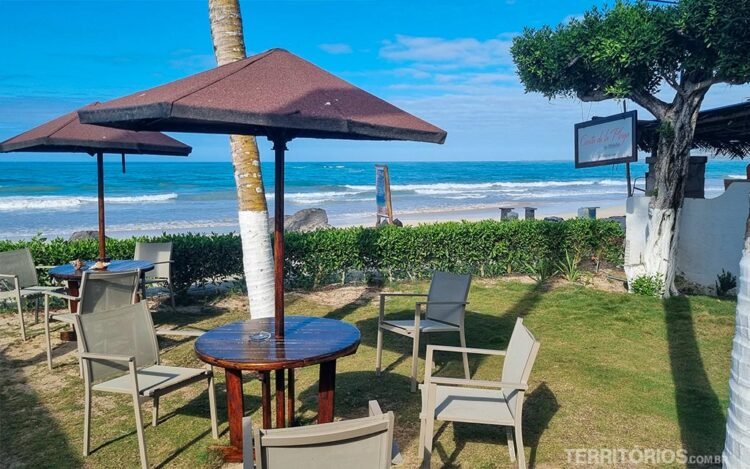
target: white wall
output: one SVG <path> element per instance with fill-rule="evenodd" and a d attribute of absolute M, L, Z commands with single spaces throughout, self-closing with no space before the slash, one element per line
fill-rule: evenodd
<path fill-rule="evenodd" d="M 750 182 L 733 182 L 721 196 L 711 199 L 685 199 L 679 223 L 676 272 L 687 280 L 703 287 L 714 287 L 718 275 L 723 269 L 739 277 L 739 265 L 744 244 L 745 227 L 750 209 Z"/>
<path fill-rule="evenodd" d="M 676 265 L 677 273 L 691 283 L 708 290 L 713 291 L 718 275 L 723 269 L 739 277 L 739 264 L 744 243 L 745 226 L 750 210 L 750 182 L 734 182 L 721 196 L 711 199 L 685 199 L 679 218 L 678 235 L 676 253 Z M 625 269 L 628 279 L 632 280 L 642 274 L 641 257 L 648 234 L 648 214 L 650 197 L 630 197 L 626 204 L 626 232 Z"/>

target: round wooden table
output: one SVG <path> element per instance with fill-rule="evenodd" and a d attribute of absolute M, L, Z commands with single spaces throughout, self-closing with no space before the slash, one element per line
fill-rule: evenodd
<path fill-rule="evenodd" d="M 194 346 L 198 358 L 207 363 L 225 369 L 226 377 L 228 418 L 230 434 L 230 447 L 222 448 L 226 461 L 242 461 L 242 419 L 244 415 L 244 406 L 241 374 L 243 370 L 259 372 L 262 383 L 262 404 L 263 428 L 271 428 L 270 372 L 275 370 L 276 412 L 276 427 L 285 427 L 285 399 L 284 370 L 288 370 L 288 395 L 286 404 L 290 427 L 294 424 L 294 369 L 320 364 L 318 397 L 319 401 L 318 423 L 333 422 L 334 413 L 336 359 L 355 353 L 359 345 L 361 336 L 359 330 L 352 325 L 338 320 L 300 316 L 285 316 L 284 338 L 275 338 L 274 317 L 231 323 L 207 332 L 197 339 Z"/>
<path fill-rule="evenodd" d="M 48 272 L 49 276 L 59 281 L 67 281 L 68 294 L 72 296 L 78 296 L 81 278 L 84 271 L 88 270 L 95 265 L 95 261 L 86 261 L 83 267 L 79 270 L 75 269 L 72 264 L 65 264 L 51 268 Z M 140 269 L 143 278 L 144 273 L 154 269 L 154 263 L 140 260 L 112 260 L 104 272 L 119 272 L 130 271 Z M 71 301 L 69 305 L 71 313 L 77 312 L 77 302 Z"/>

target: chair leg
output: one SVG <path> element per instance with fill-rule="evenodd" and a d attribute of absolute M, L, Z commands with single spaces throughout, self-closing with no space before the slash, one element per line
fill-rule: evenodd
<path fill-rule="evenodd" d="M 35 299 L 35 324 L 38 324 L 39 322 L 39 296 L 36 296 Z"/>
<path fill-rule="evenodd" d="M 146 450 L 144 431 L 141 412 L 140 399 L 138 394 L 132 394 L 134 408 L 137 434 L 139 445 L 139 452 L 142 469 L 148 469 L 148 462 Z"/>
<path fill-rule="evenodd" d="M 417 376 L 418 355 L 419 347 L 420 331 L 415 331 L 413 338 L 412 362 L 411 371 L 411 393 L 416 392 L 417 388 L 417 381 L 416 374 Z"/>
<path fill-rule="evenodd" d="M 381 371 L 382 359 L 383 337 L 383 330 L 378 326 L 377 338 L 376 357 L 376 375 L 380 377 Z"/>
<path fill-rule="evenodd" d="M 52 363 L 51 344 L 51 338 L 49 322 L 49 296 L 45 295 L 44 302 L 44 326 L 46 342 L 46 347 L 48 367 L 51 371 L 53 367 Z"/>
<path fill-rule="evenodd" d="M 19 292 L 16 290 L 16 301 L 17 305 L 18 313 L 21 329 L 22 340 L 25 341 L 27 340 L 24 320 L 23 315 L 23 308 L 22 299 Z"/>
<path fill-rule="evenodd" d="M 522 432 L 522 426 L 520 420 L 520 415 L 518 415 L 519 420 L 515 426 L 514 430 L 515 430 L 516 455 L 517 459 L 517 465 L 519 469 L 526 469 L 525 455 L 523 443 Z"/>
<path fill-rule="evenodd" d="M 212 435 L 214 439 L 219 439 L 216 411 L 216 403 L 215 392 L 214 379 L 212 374 L 208 379 L 208 387 L 209 407 L 211 423 Z"/>
<path fill-rule="evenodd" d="M 422 468 L 428 468 L 430 467 L 434 433 L 435 397 L 435 388 L 427 389 L 424 392 L 426 396 L 425 415 L 425 421 L 423 438 L 420 443 L 422 450 Z"/>
<path fill-rule="evenodd" d="M 173 288 L 171 280 L 169 281 L 168 282 L 168 286 L 170 297 L 171 302 L 172 310 L 176 312 L 176 308 L 175 299 Z"/>
<path fill-rule="evenodd" d="M 512 463 L 516 461 L 515 450 L 515 444 L 513 434 L 513 428 L 509 427 L 506 428 L 507 437 L 507 441 L 510 459 Z"/>
<path fill-rule="evenodd" d="M 152 427 L 156 427 L 158 423 L 159 406 L 160 400 L 158 396 L 153 398 L 152 415 Z"/>
<path fill-rule="evenodd" d="M 465 375 L 465 379 L 470 379 L 470 370 L 468 360 L 468 355 L 466 352 L 462 352 Z M 466 348 L 466 342 L 464 330 L 462 327 L 459 331 L 461 347 Z"/>
<path fill-rule="evenodd" d="M 86 382 L 84 393 L 84 425 L 83 448 L 83 455 L 88 457 L 90 449 L 90 436 L 91 414 L 91 392 L 90 388 Z"/>

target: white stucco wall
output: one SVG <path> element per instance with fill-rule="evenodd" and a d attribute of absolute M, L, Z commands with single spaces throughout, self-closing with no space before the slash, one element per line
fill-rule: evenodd
<path fill-rule="evenodd" d="M 713 291 L 718 275 L 723 269 L 739 277 L 739 264 L 744 244 L 745 225 L 750 211 L 750 182 L 733 182 L 722 195 L 712 199 L 685 199 L 679 219 L 678 235 L 676 251 L 676 272 L 688 281 L 707 290 Z M 648 234 L 648 214 L 650 197 L 630 197 L 626 204 L 626 227 L 625 270 L 630 281 L 643 273 L 641 257 Z"/>
<path fill-rule="evenodd" d="M 704 287 L 714 287 L 718 275 L 723 269 L 738 277 L 740 261 L 744 243 L 745 226 L 750 208 L 750 182 L 734 182 L 721 196 L 711 199 L 685 199 L 683 210 L 680 216 L 676 260 L 677 273 L 687 280 Z"/>

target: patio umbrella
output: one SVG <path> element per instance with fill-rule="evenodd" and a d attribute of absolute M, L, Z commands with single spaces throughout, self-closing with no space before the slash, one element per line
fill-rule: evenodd
<path fill-rule="evenodd" d="M 186 156 L 192 151 L 191 147 L 159 132 L 136 132 L 84 124 L 80 122 L 77 112 L 73 111 L 0 143 L 0 152 L 45 152 L 84 153 L 97 156 L 98 208 L 98 224 L 99 260 L 106 259 L 105 242 L 105 226 L 103 160 L 103 153 L 116 153 L 122 155 L 124 168 L 125 154 L 144 154 Z M 96 109 L 101 103 L 95 102 L 81 109 Z"/>
<path fill-rule="evenodd" d="M 275 155 L 275 329 L 277 337 L 283 337 L 284 297 L 283 289 L 284 157 L 286 143 L 295 138 L 315 138 L 369 140 L 403 140 L 444 143 L 446 132 L 364 91 L 287 51 L 280 49 L 273 49 L 257 55 L 148 90 L 104 103 L 96 108 L 81 110 L 79 114 L 83 122 L 133 130 L 164 130 L 184 132 L 235 134 L 266 136 L 272 142 Z"/>

